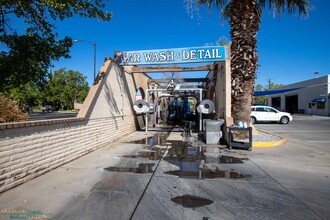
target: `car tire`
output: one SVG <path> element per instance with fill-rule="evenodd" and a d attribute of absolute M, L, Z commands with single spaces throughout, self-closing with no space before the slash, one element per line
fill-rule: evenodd
<path fill-rule="evenodd" d="M 289 118 L 287 116 L 283 116 L 282 118 L 281 116 L 280 123 L 283 124 L 288 124 L 289 122 Z"/>
<path fill-rule="evenodd" d="M 250 122 L 251 124 L 255 124 L 257 120 L 256 119 L 256 118 L 252 116 L 251 118 L 250 116 Z"/>

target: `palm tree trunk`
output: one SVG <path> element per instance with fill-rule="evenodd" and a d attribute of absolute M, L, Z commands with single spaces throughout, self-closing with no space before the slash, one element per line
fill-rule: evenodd
<path fill-rule="evenodd" d="M 254 91 L 254 87 L 256 72 L 258 66 L 257 43 L 256 35 L 260 26 L 261 14 L 261 10 L 256 0 L 232 0 L 230 4 L 230 14 L 231 36 L 232 41 L 231 50 L 232 53 L 231 58 L 231 68 L 232 74 L 231 78 L 232 100 L 232 114 L 235 125 L 240 121 L 250 123 L 250 116 L 252 100 L 252 95 Z"/>

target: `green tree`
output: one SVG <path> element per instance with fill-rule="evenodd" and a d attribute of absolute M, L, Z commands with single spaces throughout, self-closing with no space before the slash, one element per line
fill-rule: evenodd
<path fill-rule="evenodd" d="M 41 105 L 41 95 L 40 90 L 41 92 L 41 87 L 37 84 L 31 81 L 31 82 L 24 84 L 16 88 L 12 88 L 9 92 L 9 94 L 10 98 L 11 98 L 18 101 L 20 105 L 24 106 L 25 105 L 32 107 L 35 106 Z"/>
<path fill-rule="evenodd" d="M 36 82 L 42 81 L 47 75 L 47 69 L 52 65 L 52 61 L 57 60 L 62 57 L 69 58 L 69 49 L 72 45 L 72 39 L 68 37 L 59 40 L 56 31 L 55 20 L 63 20 L 76 15 L 89 18 L 95 18 L 99 20 L 110 21 L 112 14 L 103 10 L 105 6 L 102 0 L 32 0 L 0 0 L 0 42 L 2 45 L 2 50 L 0 53 L 0 93 L 14 87 L 18 87 L 31 81 Z M 23 25 L 26 30 L 20 31 Z"/>
<path fill-rule="evenodd" d="M 203 4 L 206 4 L 209 10 L 214 6 L 219 9 L 223 9 L 222 13 L 229 21 L 231 28 L 231 70 L 232 76 L 231 80 L 232 98 L 232 115 L 234 119 L 234 122 L 243 121 L 250 122 L 250 115 L 252 99 L 256 75 L 256 71 L 258 66 L 257 43 L 256 35 L 259 31 L 262 11 L 266 6 L 271 9 L 275 9 L 277 15 L 286 11 L 290 14 L 293 14 L 298 9 L 299 14 L 303 16 L 307 15 L 312 6 L 308 0 L 185 0 L 190 6 L 192 2 L 196 2 L 198 7 Z"/>
<path fill-rule="evenodd" d="M 0 41 L 7 46 L 7 51 L 0 51 L 0 91 L 6 91 L 11 88 L 19 87 L 27 83 L 31 82 L 41 83 L 47 75 L 47 70 L 51 65 L 52 60 L 57 60 L 63 56 L 68 59 L 69 48 L 72 44 L 72 41 L 67 37 L 62 40 L 56 41 L 50 37 L 42 37 L 37 34 L 29 35 L 20 35 L 15 34 L 8 36 L 0 36 Z"/>
<path fill-rule="evenodd" d="M 255 90 L 253 91 L 265 91 L 278 88 L 284 86 L 283 84 L 277 84 L 273 82 L 269 82 L 268 85 L 264 86 L 260 84 L 258 84 L 255 86 Z M 254 97 L 253 103 L 256 104 L 268 104 L 268 96 L 258 96 Z"/>
<path fill-rule="evenodd" d="M 253 103 L 254 104 L 267 104 L 268 102 L 268 97 L 266 96 L 256 96 L 255 98 L 254 96 Z M 266 90 L 263 88 L 265 87 L 260 84 L 257 84 L 255 87 L 255 91 L 262 91 Z"/>
<path fill-rule="evenodd" d="M 50 74 L 49 82 L 48 83 L 43 94 L 44 98 L 44 103 L 50 104 L 56 106 L 63 106 L 72 110 L 74 106 L 74 102 L 78 102 L 82 103 L 88 94 L 89 88 L 87 81 L 86 76 L 77 71 L 69 70 L 68 71 L 64 68 L 57 70 Z"/>
<path fill-rule="evenodd" d="M 269 90 L 274 89 L 284 86 L 284 84 L 277 84 L 273 82 L 271 82 L 267 85 L 266 90 Z"/>

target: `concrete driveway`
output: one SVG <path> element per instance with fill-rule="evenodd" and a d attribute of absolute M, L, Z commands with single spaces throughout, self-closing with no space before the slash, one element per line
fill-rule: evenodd
<path fill-rule="evenodd" d="M 330 219 L 330 211 L 329 207 L 330 201 L 330 117 L 308 116 L 298 116 L 294 115 L 293 121 L 289 125 L 273 124 L 256 124 L 257 127 L 286 137 L 288 141 L 285 145 L 278 147 L 266 149 L 254 149 L 254 153 L 249 155 L 250 159 L 288 192 L 300 200 L 306 207 L 317 215 L 322 219 Z"/>
<path fill-rule="evenodd" d="M 142 132 L 136 132 L 124 140 L 105 147 L 0 195 L 0 219 L 111 219 L 306 219 L 330 219 L 330 190 L 330 157 L 329 118 L 297 117 L 290 125 L 270 124 L 255 125 L 260 128 L 282 134 L 288 138 L 288 142 L 283 146 L 254 149 L 250 152 L 243 150 L 230 150 L 218 145 L 203 146 L 199 141 L 186 142 L 176 141 L 182 139 L 180 130 L 173 130 L 167 140 L 154 130 L 147 136 Z M 307 132 L 312 128 L 320 132 Z M 302 134 L 297 131 L 306 132 Z"/>

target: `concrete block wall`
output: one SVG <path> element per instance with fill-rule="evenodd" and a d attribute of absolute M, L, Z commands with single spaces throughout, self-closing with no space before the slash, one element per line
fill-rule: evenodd
<path fill-rule="evenodd" d="M 135 126 L 133 116 L 126 116 L 124 117 L 103 118 L 85 121 L 69 122 L 62 124 L 54 124 L 35 127 L 29 127 L 13 129 L 9 129 L 1 132 L 0 137 L 0 193 L 42 174 L 82 156 L 90 152 L 110 144 L 130 133 L 135 131 Z"/>
<path fill-rule="evenodd" d="M 100 148 L 108 145 L 135 131 L 136 131 L 136 117 L 131 107 L 132 99 L 130 91 L 134 91 L 135 85 L 131 85 L 126 78 L 132 77 L 129 73 L 125 73 L 123 68 L 114 63 L 110 60 L 106 60 L 100 71 L 97 79 L 91 89 L 77 117 L 78 118 L 29 122 L 0 124 L 0 193 L 32 179 L 62 165 Z"/>

